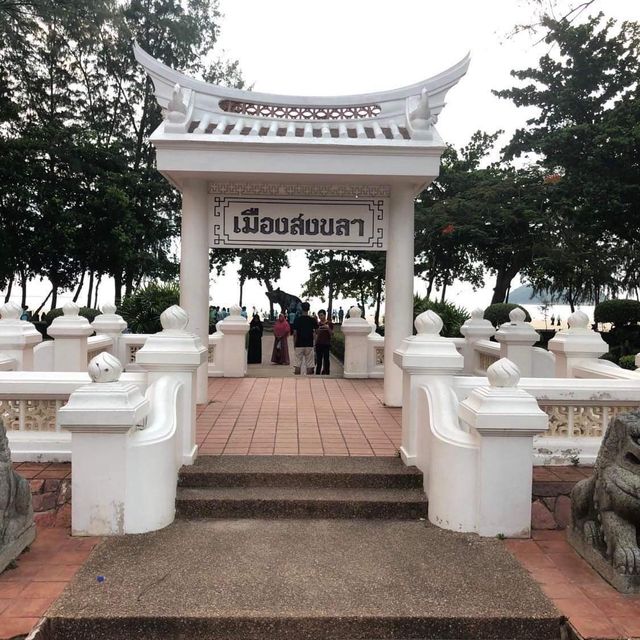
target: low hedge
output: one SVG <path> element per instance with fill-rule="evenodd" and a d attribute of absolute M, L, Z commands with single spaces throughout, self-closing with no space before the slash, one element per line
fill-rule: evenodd
<path fill-rule="evenodd" d="M 331 341 L 330 350 L 333 355 L 341 362 L 344 362 L 345 342 L 345 336 L 339 328 L 335 327 L 334 330 Z"/>
<path fill-rule="evenodd" d="M 619 358 L 618 364 L 621 368 L 631 370 L 636 370 L 635 359 L 635 355 L 626 355 Z"/>
<path fill-rule="evenodd" d="M 520 308 L 525 314 L 525 322 L 531 322 L 531 317 L 527 310 L 520 305 L 509 303 L 496 303 L 487 307 L 484 312 L 484 319 L 489 320 L 496 328 L 505 323 L 510 322 L 509 313 L 516 308 Z"/>
<path fill-rule="evenodd" d="M 601 302 L 594 308 L 594 321 L 597 323 L 611 323 L 617 327 L 625 325 L 640 323 L 640 301 L 625 299 L 615 299 Z"/>
<path fill-rule="evenodd" d="M 89 322 L 93 322 L 96 317 L 101 314 L 101 310 L 85 307 L 81 307 L 79 311 L 79 315 L 88 319 Z M 55 308 L 44 314 L 43 319 L 47 326 L 48 326 L 52 323 L 54 319 L 63 315 L 63 308 Z"/>
<path fill-rule="evenodd" d="M 461 337 L 460 328 L 465 321 L 470 318 L 470 314 L 463 308 L 448 302 L 439 302 L 420 297 L 416 295 L 414 298 L 414 308 L 413 313 L 414 321 L 417 316 L 425 311 L 430 310 L 438 314 L 443 322 L 443 328 L 440 334 L 445 337 Z"/>

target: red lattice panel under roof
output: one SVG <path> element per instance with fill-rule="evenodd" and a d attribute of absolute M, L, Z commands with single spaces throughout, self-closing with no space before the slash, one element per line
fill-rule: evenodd
<path fill-rule="evenodd" d="M 260 117 L 295 120 L 349 120 L 373 118 L 380 114 L 381 110 L 380 106 L 375 104 L 366 105 L 338 106 L 333 107 L 303 106 L 275 105 L 227 100 L 222 100 L 218 103 L 222 110 L 231 113 Z"/>

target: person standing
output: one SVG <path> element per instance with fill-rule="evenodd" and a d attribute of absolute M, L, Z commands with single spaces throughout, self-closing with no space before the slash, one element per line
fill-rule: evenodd
<path fill-rule="evenodd" d="M 254 314 L 250 323 L 249 331 L 248 350 L 248 364 L 262 364 L 262 346 L 263 324 L 258 314 Z"/>
<path fill-rule="evenodd" d="M 330 375 L 330 350 L 331 338 L 333 331 L 333 324 L 327 317 L 325 310 L 318 311 L 318 326 L 316 331 L 315 340 L 316 367 L 315 372 L 316 375 Z"/>
<path fill-rule="evenodd" d="M 338 315 L 338 319 L 340 324 L 342 324 L 344 316 L 344 312 L 341 306 L 339 308 Z"/>
<path fill-rule="evenodd" d="M 301 314 L 296 319 L 293 326 L 295 357 L 295 361 L 294 374 L 299 376 L 304 368 L 307 375 L 312 375 L 314 372 L 313 352 L 314 354 L 314 337 L 318 325 L 317 320 L 309 315 L 310 306 L 308 302 L 303 302 L 301 306 Z"/>
<path fill-rule="evenodd" d="M 288 347 L 288 338 L 291 332 L 291 328 L 283 313 L 280 313 L 273 327 L 274 338 L 274 342 L 271 359 L 271 363 L 279 365 L 290 365 Z"/>

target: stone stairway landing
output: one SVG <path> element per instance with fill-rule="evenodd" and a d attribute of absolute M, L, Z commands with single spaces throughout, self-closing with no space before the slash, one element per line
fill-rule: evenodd
<path fill-rule="evenodd" d="M 205 518 L 343 518 L 417 519 L 427 517 L 426 497 L 422 489 L 422 473 L 414 467 L 406 468 L 398 458 L 373 458 L 262 456 L 200 457 L 194 466 L 181 468 L 176 505 L 177 516 L 184 519 Z"/>

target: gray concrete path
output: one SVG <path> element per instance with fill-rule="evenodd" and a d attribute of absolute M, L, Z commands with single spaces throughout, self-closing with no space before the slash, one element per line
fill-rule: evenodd
<path fill-rule="evenodd" d="M 262 364 L 248 364 L 247 377 L 262 378 L 277 378 L 294 377 L 293 366 L 294 368 L 294 354 L 293 339 L 290 335 L 288 339 L 290 362 L 290 366 L 272 364 L 271 361 L 274 339 L 273 333 L 269 331 L 265 331 L 262 340 Z M 343 378 L 343 364 L 332 355 L 330 364 L 331 372 L 330 378 Z"/>

